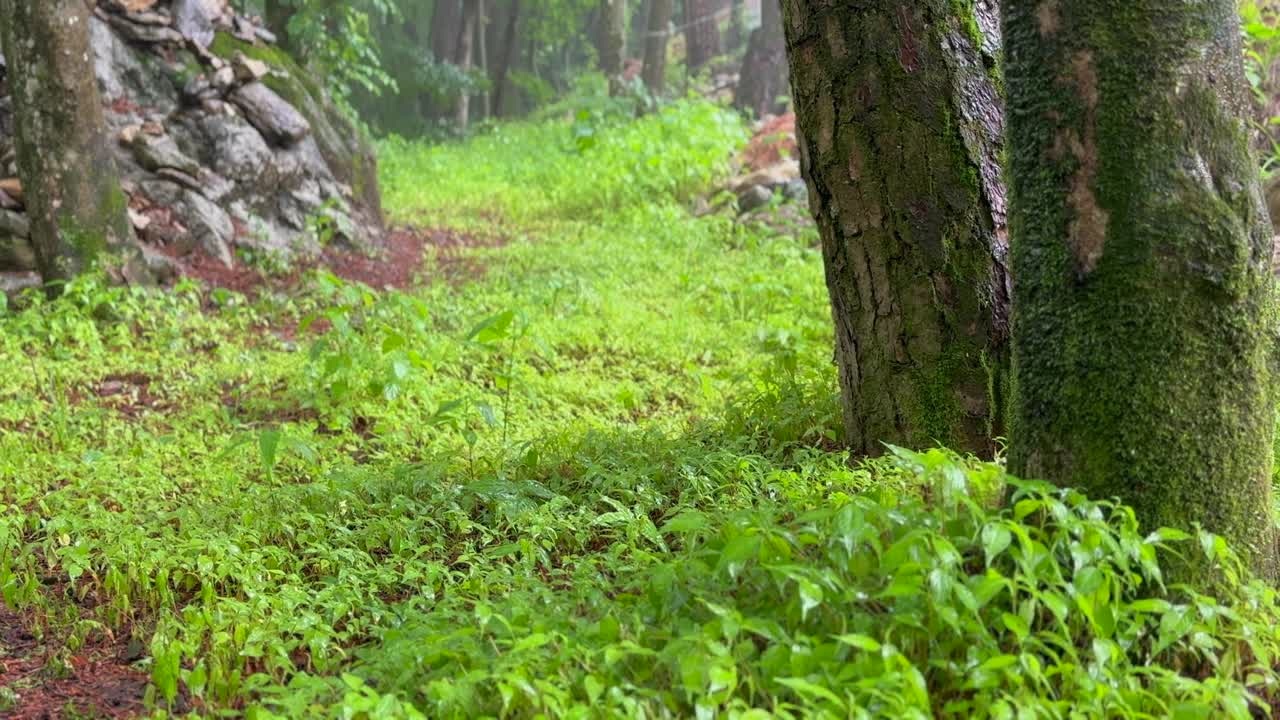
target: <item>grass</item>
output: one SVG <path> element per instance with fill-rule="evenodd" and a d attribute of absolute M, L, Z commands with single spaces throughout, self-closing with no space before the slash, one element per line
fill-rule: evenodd
<path fill-rule="evenodd" d="M 139 643 L 154 716 L 338 717 L 1242 717 L 1273 688 L 1275 593 L 1242 574 L 1231 552 L 1210 536 L 1139 532 L 1125 509 L 1006 477 L 1001 468 L 933 451 L 853 464 L 831 447 L 839 433 L 829 318 L 816 239 L 741 226 L 722 214 L 692 218 L 683 205 L 717 176 L 744 133 L 736 118 L 704 103 L 683 103 L 636 122 L 602 111 L 501 129 L 463 145 L 431 147 L 392 141 L 381 148 L 387 206 L 395 219 L 503 238 L 501 245 L 466 251 L 484 274 L 463 283 L 434 282 L 408 293 L 378 293 L 320 275 L 301 294 L 250 299 L 183 286 L 168 294 L 116 289 L 85 279 L 58 302 L 42 302 L 0 318 L 0 445 L 0 591 L 62 659 L 107 636 Z M 1207 552 L 1221 576 L 1203 587 L 1163 588 L 1159 554 L 1166 552 Z"/>

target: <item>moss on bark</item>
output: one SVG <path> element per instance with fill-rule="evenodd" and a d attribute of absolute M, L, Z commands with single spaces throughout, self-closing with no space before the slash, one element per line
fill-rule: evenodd
<path fill-rule="evenodd" d="M 992 434 L 1001 432 L 1000 388 L 1004 387 L 1009 285 L 1005 268 L 1005 195 L 1001 170 L 1003 119 L 994 71 L 1000 43 L 995 15 L 980 13 L 977 0 L 869 1 L 853 6 L 837 0 L 784 0 L 784 24 L 801 139 L 801 158 L 822 240 L 834 319 L 848 443 L 856 453 L 879 454 L 885 442 L 913 446 L 941 443 L 987 455 L 992 449 Z"/>
<path fill-rule="evenodd" d="M 14 102 L 18 165 L 26 191 L 33 249 L 45 281 L 65 280 L 107 259 L 107 255 L 136 256 L 124 197 L 109 150 L 105 122 L 92 67 L 89 33 L 90 15 L 86 4 L 77 0 L 48 0 L 40 2 L 0 0 L 0 12 L 7 20 L 0 24 L 0 39 L 11 69 L 10 86 Z"/>
<path fill-rule="evenodd" d="M 1272 238 L 1248 141 L 1238 22 L 1232 0 L 1096 2 L 1092 0 L 1014 0 L 1005 6 L 1015 309 L 1016 428 L 1010 460 L 1016 472 L 1082 488 L 1096 497 L 1117 496 L 1134 507 L 1145 527 L 1201 525 L 1230 538 L 1266 575 L 1275 575 L 1275 533 L 1271 516 L 1272 440 L 1275 420 L 1271 369 L 1274 281 L 1270 268 Z"/>

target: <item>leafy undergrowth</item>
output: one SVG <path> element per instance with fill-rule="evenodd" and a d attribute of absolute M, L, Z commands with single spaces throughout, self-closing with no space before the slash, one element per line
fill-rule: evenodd
<path fill-rule="evenodd" d="M 0 570 L 0 594 L 51 647 L 48 675 L 87 645 L 131 645 L 152 682 L 146 701 L 156 716 L 341 717 L 1244 717 L 1275 693 L 1275 592 L 1244 576 L 1217 538 L 1139 532 L 1127 510 L 1007 477 L 1000 468 L 934 451 L 854 464 L 832 449 L 839 425 L 821 261 L 812 239 L 740 227 L 724 216 L 690 217 L 679 203 L 714 178 L 742 135 L 738 121 L 708 105 L 689 103 L 632 123 L 590 114 L 567 122 L 509 126 L 463 146 L 432 148 L 394 142 L 383 147 L 388 204 L 399 219 L 463 225 L 509 238 L 504 246 L 465 250 L 484 275 L 470 282 L 380 294 L 319 273 L 301 295 L 246 298 L 185 285 L 165 294 L 112 289 L 84 280 L 58 302 L 42 302 L 0 320 Z M 1161 554 L 1205 554 L 1220 569 L 1215 589 L 1162 586 Z M 29 683 L 0 689 L 0 715 L 40 689 Z"/>

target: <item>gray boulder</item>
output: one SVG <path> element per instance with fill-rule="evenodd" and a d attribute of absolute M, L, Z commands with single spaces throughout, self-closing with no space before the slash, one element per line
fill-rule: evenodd
<path fill-rule="evenodd" d="M 170 208 L 186 229 L 187 235 L 178 239 L 180 250 L 189 252 L 197 248 L 228 266 L 233 263 L 232 246 L 235 240 L 235 227 L 228 213 L 196 191 L 165 180 L 149 180 L 141 184 L 140 191 L 152 204 Z"/>
<path fill-rule="evenodd" d="M 270 143 L 284 147 L 294 146 L 310 133 L 311 125 L 301 113 L 274 91 L 261 82 L 252 82 L 240 87 L 231 93 L 230 100 L 244 112 L 246 118 Z"/>

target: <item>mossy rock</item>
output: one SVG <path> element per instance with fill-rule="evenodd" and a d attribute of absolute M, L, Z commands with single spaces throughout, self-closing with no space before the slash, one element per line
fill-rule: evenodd
<path fill-rule="evenodd" d="M 381 223 L 381 202 L 377 176 L 377 160 L 372 144 L 361 130 L 333 103 L 325 89 L 295 60 L 279 48 L 247 42 L 220 31 L 209 48 L 212 53 L 226 60 L 231 60 L 239 53 L 269 65 L 273 70 L 261 81 L 295 107 L 308 121 L 321 154 L 337 179 L 351 186 L 355 201 Z"/>

